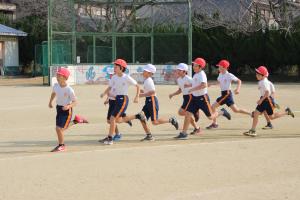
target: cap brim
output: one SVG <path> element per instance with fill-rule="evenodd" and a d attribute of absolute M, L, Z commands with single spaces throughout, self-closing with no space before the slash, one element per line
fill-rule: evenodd
<path fill-rule="evenodd" d="M 261 74 L 259 75 L 265 76 L 259 71 L 257 70 L 259 69 L 255 69 L 256 73 Z"/>

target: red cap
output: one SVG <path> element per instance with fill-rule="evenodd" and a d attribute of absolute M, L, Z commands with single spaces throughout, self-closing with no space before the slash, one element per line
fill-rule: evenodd
<path fill-rule="evenodd" d="M 122 67 L 126 68 L 127 66 L 127 64 L 125 60 L 121 59 L 118 59 L 114 61 L 114 64 L 119 65 Z"/>
<path fill-rule="evenodd" d="M 255 70 L 257 73 L 263 75 L 263 76 L 268 77 L 269 75 L 267 68 L 265 66 L 261 66 L 256 69 Z"/>
<path fill-rule="evenodd" d="M 230 65 L 229 61 L 225 60 L 223 60 L 219 61 L 219 63 L 215 66 L 221 67 L 227 69 L 228 69 Z"/>
<path fill-rule="evenodd" d="M 202 69 L 203 68 L 206 66 L 206 61 L 202 58 L 197 58 L 191 63 L 199 65 Z"/>
<path fill-rule="evenodd" d="M 58 69 L 57 74 L 64 76 L 67 80 L 70 75 L 70 72 L 67 68 L 61 67 L 62 68 Z"/>

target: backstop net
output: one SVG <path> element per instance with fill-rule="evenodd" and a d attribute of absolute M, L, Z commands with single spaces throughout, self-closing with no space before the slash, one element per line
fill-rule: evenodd
<path fill-rule="evenodd" d="M 57 69 L 62 66 L 66 66 L 71 69 L 73 78 L 70 82 L 76 84 L 107 82 L 107 69 L 113 66 L 110 64 L 117 58 L 125 59 L 129 65 L 128 73 L 139 80 L 143 65 L 149 63 L 155 64 L 157 68 L 157 72 L 154 77 L 156 83 L 163 84 L 174 83 L 174 69 L 177 64 L 181 62 L 190 64 L 192 52 L 191 44 L 192 38 L 192 32 L 190 0 L 49 0 L 49 8 L 48 23 L 49 27 L 48 36 L 47 51 L 47 55 L 43 54 L 47 63 L 43 72 L 51 72 L 48 74 L 44 73 L 44 84 L 50 83 Z"/>

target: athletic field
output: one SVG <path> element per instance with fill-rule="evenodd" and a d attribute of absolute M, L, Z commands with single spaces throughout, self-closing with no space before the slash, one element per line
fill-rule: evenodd
<path fill-rule="evenodd" d="M 57 139 L 55 131 L 55 109 L 48 109 L 48 103 L 51 91 L 51 87 L 32 84 L 26 86 L 9 84 L 5 84 L 6 80 L 1 80 L 0 87 L 0 200 L 51 200 L 55 199 L 72 200 L 112 200 L 116 199 L 141 200 L 236 200 L 280 200 L 284 199 L 298 200 L 300 196 L 300 128 L 299 124 L 300 108 L 300 84 L 275 84 L 276 90 L 276 100 L 283 110 L 287 104 L 296 114 L 295 119 L 289 116 L 273 121 L 274 130 L 260 130 L 266 123 L 261 115 L 257 131 L 258 138 L 243 137 L 242 133 L 250 128 L 252 121 L 250 117 L 239 114 L 234 114 L 230 111 L 233 120 L 229 121 L 222 117 L 218 121 L 220 127 L 216 130 L 204 130 L 202 135 L 192 136 L 186 141 L 177 141 L 172 138 L 180 132 L 168 124 L 155 127 L 151 126 L 152 132 L 157 141 L 152 142 L 139 142 L 144 136 L 142 128 L 138 121 L 133 121 L 133 128 L 125 124 L 118 125 L 123 135 L 122 141 L 118 142 L 111 146 L 105 146 L 97 141 L 107 136 L 108 128 L 106 121 L 106 113 L 108 107 L 103 105 L 103 100 L 99 96 L 106 86 L 93 85 L 73 86 L 79 102 L 75 108 L 75 112 L 88 118 L 90 124 L 81 124 L 73 126 L 66 132 L 65 139 L 68 151 L 59 153 L 50 153 L 57 143 Z M 177 111 L 182 102 L 182 97 L 178 96 L 169 101 L 168 94 L 176 90 L 177 86 L 156 86 L 160 107 L 159 117 L 176 115 L 182 126 L 183 118 L 177 116 Z M 235 97 L 236 105 L 250 110 L 254 110 L 259 93 L 256 83 L 243 83 L 240 94 Z M 134 114 L 141 110 L 145 99 L 140 99 L 139 104 L 133 104 L 133 95 L 135 88 L 130 88 L 130 103 L 126 114 Z M 215 86 L 209 88 L 209 93 L 212 103 L 219 95 L 219 88 Z M 202 112 L 198 124 L 203 128 L 210 124 Z"/>

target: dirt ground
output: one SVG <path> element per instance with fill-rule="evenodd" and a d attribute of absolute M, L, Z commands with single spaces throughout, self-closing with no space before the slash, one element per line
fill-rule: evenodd
<path fill-rule="evenodd" d="M 19 80 L 18 84 L 12 81 L 9 85 L 5 79 L 0 80 L 0 200 L 29 200 L 41 199 L 45 200 L 62 199 L 67 200 L 92 199 L 112 200 L 116 199 L 145 200 L 182 200 L 215 199 L 230 200 L 234 199 L 253 200 L 262 200 L 271 199 L 276 200 L 289 199 L 298 200 L 300 196 L 300 128 L 296 125 L 299 121 L 300 101 L 300 84 L 275 84 L 277 91 L 276 99 L 283 109 L 288 106 L 295 110 L 296 118 L 285 117 L 272 122 L 275 128 L 271 130 L 260 130 L 265 124 L 264 118 L 260 117 L 256 138 L 248 138 L 241 134 L 251 127 L 251 117 L 233 113 L 231 122 L 221 117 L 218 121 L 220 126 L 217 130 L 204 130 L 203 135 L 191 136 L 185 141 L 177 141 L 172 138 L 180 133 L 168 124 L 150 128 L 156 139 L 154 142 L 139 142 L 144 135 L 142 128 L 138 121 L 133 121 L 133 127 L 123 124 L 118 125 L 123 135 L 122 141 L 110 146 L 103 145 L 96 141 L 106 136 L 108 129 L 105 118 L 107 110 L 99 96 L 106 86 L 92 85 L 74 86 L 79 103 L 74 111 L 88 118 L 91 123 L 73 126 L 66 132 L 65 139 L 68 151 L 61 153 L 52 153 L 48 152 L 57 144 L 55 129 L 55 110 L 47 107 L 51 91 L 50 87 L 37 84 L 37 80 L 30 80 L 26 86 Z M 177 90 L 177 86 L 157 86 L 157 91 L 160 104 L 160 117 L 177 116 L 181 125 L 184 120 L 176 114 L 182 100 L 180 95 L 168 100 L 168 93 Z M 259 94 L 256 83 L 242 85 L 241 93 L 235 97 L 236 104 L 249 110 L 254 110 Z M 137 104 L 133 104 L 134 87 L 130 89 L 131 102 L 127 110 L 127 114 L 135 114 L 143 107 L 144 98 Z M 219 96 L 219 87 L 210 87 L 209 92 L 212 102 Z M 204 127 L 210 123 L 202 113 L 198 125 Z"/>

